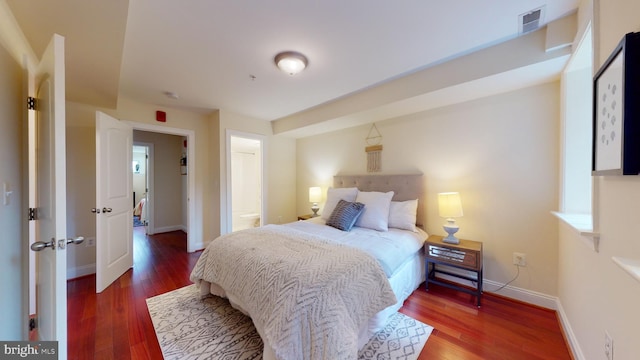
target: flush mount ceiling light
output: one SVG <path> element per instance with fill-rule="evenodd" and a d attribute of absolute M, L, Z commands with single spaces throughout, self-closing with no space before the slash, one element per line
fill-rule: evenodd
<path fill-rule="evenodd" d="M 297 52 L 291 51 L 287 51 L 279 53 L 275 56 L 274 60 L 279 69 L 292 76 L 304 70 L 308 63 L 307 58 L 302 54 Z"/>

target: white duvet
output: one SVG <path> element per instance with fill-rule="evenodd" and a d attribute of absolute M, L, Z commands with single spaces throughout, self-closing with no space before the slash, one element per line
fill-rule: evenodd
<path fill-rule="evenodd" d="M 325 226 L 306 221 L 285 226 L 269 225 L 225 235 L 214 240 L 201 255 L 191 275 L 191 280 L 198 284 L 210 284 L 212 293 L 228 297 L 232 303 L 240 304 L 244 311 L 251 317 L 265 342 L 265 350 L 272 351 L 277 359 L 352 359 L 356 357 L 359 345 L 359 332 L 374 314 L 397 302 L 383 268 L 374 257 L 361 250 L 333 243 L 324 236 L 305 232 L 299 229 L 321 227 L 312 231 L 332 231 Z M 354 236 L 345 236 L 343 242 L 351 242 Z M 387 266 L 392 272 L 396 262 L 392 261 Z M 390 241 L 382 236 L 377 241 Z"/>
<path fill-rule="evenodd" d="M 418 228 L 416 232 L 391 228 L 385 232 L 358 227 L 353 227 L 351 231 L 347 232 L 325 225 L 326 221 L 320 217 L 316 217 L 305 221 L 299 221 L 283 225 L 309 233 L 321 236 L 333 242 L 360 249 L 366 252 L 378 260 L 384 270 L 387 277 L 391 278 L 405 261 L 421 249 L 425 240 L 428 236 L 422 229 Z"/>

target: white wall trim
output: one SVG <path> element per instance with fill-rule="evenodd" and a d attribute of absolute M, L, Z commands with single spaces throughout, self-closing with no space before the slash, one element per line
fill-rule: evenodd
<path fill-rule="evenodd" d="M 508 285 L 499 291 L 495 291 L 504 285 L 504 284 L 494 281 L 484 279 L 484 291 L 514 299 L 527 303 L 553 310 L 557 310 L 557 297 L 542 293 L 526 289 Z"/>
<path fill-rule="evenodd" d="M 557 310 L 558 297 L 526 289 L 508 285 L 506 286 L 502 283 L 487 279 L 483 279 L 483 292 L 488 292 L 534 305 L 554 310 Z M 438 278 L 446 279 L 451 282 L 458 283 L 467 286 L 476 287 L 475 283 L 444 274 L 438 274 Z M 447 271 L 469 277 L 475 277 L 474 273 L 460 269 L 449 267 L 447 267 Z M 505 286 L 501 290 L 497 291 L 501 286 Z"/>
<path fill-rule="evenodd" d="M 96 273 L 96 265 L 97 264 L 93 263 L 87 265 L 79 266 L 71 268 L 67 268 L 67 280 L 68 280 L 88 275 L 91 275 Z"/>
<path fill-rule="evenodd" d="M 155 234 L 170 232 L 175 231 L 184 231 L 184 225 L 174 225 L 172 226 L 157 227 L 156 226 L 154 235 Z"/>
<path fill-rule="evenodd" d="M 564 332 L 565 337 L 573 356 L 574 360 L 586 360 L 586 359 L 580 347 L 576 336 L 571 326 L 568 318 L 563 308 L 559 299 L 556 299 L 557 314 Z"/>

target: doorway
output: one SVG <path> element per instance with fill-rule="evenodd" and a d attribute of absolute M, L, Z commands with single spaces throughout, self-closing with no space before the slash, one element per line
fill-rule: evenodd
<path fill-rule="evenodd" d="M 147 200 L 151 187 L 148 181 L 154 177 L 150 168 L 150 158 L 152 157 L 153 143 L 134 142 L 132 153 L 133 199 L 133 227 L 146 227 L 149 223 L 148 211 L 151 205 Z"/>
<path fill-rule="evenodd" d="M 146 232 L 150 235 L 179 230 L 187 232 L 187 174 L 182 172 L 180 160 L 186 152 L 186 140 L 184 136 L 139 130 L 134 130 L 133 135 L 132 178 L 135 201 L 133 207 L 133 214 L 140 217 L 142 225 L 146 227 Z"/>
<path fill-rule="evenodd" d="M 233 232 L 263 225 L 264 219 L 264 156 L 264 136 L 228 130 L 227 135 L 227 183 L 229 184 L 227 206 L 227 229 Z"/>
<path fill-rule="evenodd" d="M 196 211 L 195 194 L 195 181 L 197 169 L 195 131 L 129 121 L 134 131 L 141 131 L 151 133 L 170 135 L 175 135 L 181 138 L 182 151 L 175 157 L 166 158 L 169 164 L 180 177 L 179 191 L 184 194 L 177 204 L 171 206 L 182 206 L 182 219 L 180 229 L 187 233 L 187 252 L 194 252 L 202 248 L 202 225 L 198 221 L 198 215 Z M 154 206 L 148 206 L 147 221 L 147 231 L 151 233 L 178 230 L 160 226 L 154 221 L 157 217 L 154 210 L 159 205 L 155 197 L 158 192 L 158 184 L 153 180 L 159 178 L 157 168 L 151 160 L 160 156 L 159 151 L 161 147 L 155 146 L 149 149 L 150 159 L 148 169 L 149 174 L 148 185 L 149 190 L 146 195 L 147 203 Z M 134 138 L 134 142 L 149 143 L 143 139 Z M 183 167 L 183 157 L 185 165 L 189 165 Z"/>

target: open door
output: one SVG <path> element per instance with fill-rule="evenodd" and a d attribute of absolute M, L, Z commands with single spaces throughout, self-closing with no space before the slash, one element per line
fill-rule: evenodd
<path fill-rule="evenodd" d="M 43 55 L 35 77 L 35 93 L 36 99 L 33 103 L 36 111 L 35 122 L 35 144 L 30 140 L 29 147 L 35 156 L 35 174 L 30 172 L 29 177 L 35 179 L 35 194 L 30 194 L 34 199 L 35 209 L 32 213 L 35 221 L 35 241 L 30 248 L 37 252 L 35 257 L 36 267 L 36 306 L 37 340 L 48 341 L 58 341 L 58 355 L 60 359 L 67 359 L 67 332 L 66 245 L 66 189 L 65 136 L 65 100 L 64 37 L 55 34 Z"/>
<path fill-rule="evenodd" d="M 96 213 L 96 291 L 100 293 L 127 270 L 133 267 L 133 207 L 132 160 L 133 130 L 131 126 L 110 116 L 98 111 L 96 115 L 96 208 L 91 210 Z"/>

